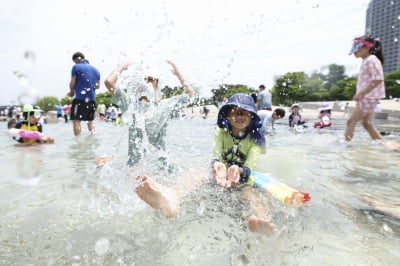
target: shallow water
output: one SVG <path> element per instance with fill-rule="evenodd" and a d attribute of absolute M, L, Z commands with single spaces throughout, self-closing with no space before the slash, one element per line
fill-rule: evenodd
<path fill-rule="evenodd" d="M 317 130 L 311 129 L 302 134 L 294 134 L 284 125 L 277 125 L 276 135 L 268 137 L 268 152 L 261 157 L 258 170 L 269 173 L 285 183 L 301 187 L 312 195 L 311 201 L 302 207 L 285 206 L 271 198 L 272 219 L 280 231 L 271 238 L 249 233 L 245 221 L 241 218 L 240 203 L 236 193 L 225 192 L 208 184 L 190 195 L 182 206 L 179 218 L 167 219 L 143 203 L 132 191 L 135 185 L 134 176 L 145 173 L 164 183 L 173 184 L 180 181 L 178 177 L 188 167 L 205 169 L 210 165 L 214 119 L 171 120 L 167 137 L 167 150 L 163 155 L 150 150 L 149 157 L 134 170 L 126 168 L 127 128 L 96 121 L 96 134 L 90 137 L 84 127 L 82 136 L 77 138 L 72 135 L 72 125 L 61 123 L 44 125 L 44 133 L 55 136 L 56 144 L 25 147 L 16 146 L 3 130 L 0 136 L 0 190 L 0 265 L 7 265 L 381 265 L 397 265 L 400 258 L 400 222 L 372 211 L 360 196 L 365 192 L 397 201 L 400 190 L 398 170 L 400 154 L 373 143 L 361 129 L 357 129 L 354 141 L 346 145 L 338 141 L 344 131 L 331 129 Z M 101 168 L 95 168 L 95 158 L 105 154 L 112 155 L 113 159 Z M 165 171 L 153 166 L 161 155 L 167 157 L 169 165 Z M 388 136 L 391 140 L 400 142 L 399 136 Z M 0 128 L 5 129 L 7 124 L 1 123 Z"/>

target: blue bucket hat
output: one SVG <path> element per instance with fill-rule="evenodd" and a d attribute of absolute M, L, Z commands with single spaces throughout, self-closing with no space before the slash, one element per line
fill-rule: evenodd
<path fill-rule="evenodd" d="M 236 93 L 228 98 L 228 99 L 221 107 L 218 113 L 218 118 L 217 123 L 220 128 L 229 128 L 230 126 L 229 120 L 227 118 L 227 113 L 231 107 L 238 107 L 247 111 L 251 113 L 253 117 L 252 121 L 248 127 L 248 131 L 252 140 L 258 145 L 262 146 L 265 149 L 266 144 L 264 135 L 260 130 L 262 123 L 260 117 L 258 116 L 256 107 L 254 101 L 252 97 L 246 94 L 242 93 Z"/>

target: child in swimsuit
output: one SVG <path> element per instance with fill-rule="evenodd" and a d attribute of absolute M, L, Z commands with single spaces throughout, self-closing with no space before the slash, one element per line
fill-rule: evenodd
<path fill-rule="evenodd" d="M 23 108 L 23 114 L 24 120 L 19 122 L 15 124 L 15 128 L 17 129 L 42 132 L 42 126 L 39 120 L 42 114 L 42 110 L 38 108 L 35 109 L 32 105 L 28 104 L 26 104 Z M 14 139 L 21 143 L 25 144 L 46 143 L 54 143 L 54 138 L 52 137 L 44 137 L 40 139 L 30 139 L 22 138 L 16 139 L 14 136 Z"/>

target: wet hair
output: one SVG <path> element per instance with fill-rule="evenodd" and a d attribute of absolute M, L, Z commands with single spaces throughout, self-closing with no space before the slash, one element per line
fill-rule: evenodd
<path fill-rule="evenodd" d="M 85 59 L 85 55 L 84 57 L 83 53 L 79 52 L 77 52 L 73 54 L 72 59 L 73 61 L 78 58 L 80 57 L 81 59 Z"/>
<path fill-rule="evenodd" d="M 370 49 L 370 54 L 372 54 L 376 56 L 381 62 L 382 66 L 384 62 L 383 49 L 382 45 L 379 39 L 380 38 L 375 38 L 370 35 L 364 35 L 362 36 L 354 39 L 357 40 L 364 40 L 374 44 L 375 45 L 371 48 Z"/>
<path fill-rule="evenodd" d="M 281 118 L 283 118 L 285 115 L 285 110 L 281 108 L 278 108 L 274 110 L 275 115 L 276 114 Z"/>
<path fill-rule="evenodd" d="M 31 112 L 23 112 L 23 116 L 24 120 L 28 120 L 29 117 L 33 115 L 34 115 L 34 111 L 29 111 Z"/>
<path fill-rule="evenodd" d="M 7 124 L 8 129 L 15 128 L 16 122 L 16 120 L 14 119 L 10 119 Z"/>
<path fill-rule="evenodd" d="M 259 89 L 262 89 L 260 88 L 265 89 L 265 87 L 262 83 L 260 86 L 259 84 Z"/>

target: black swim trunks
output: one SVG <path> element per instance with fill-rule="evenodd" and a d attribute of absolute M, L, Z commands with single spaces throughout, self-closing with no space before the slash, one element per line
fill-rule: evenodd
<path fill-rule="evenodd" d="M 92 121 L 94 120 L 95 116 L 95 109 L 96 111 L 95 105 L 95 101 L 89 101 L 74 99 L 72 103 L 71 110 L 71 115 L 70 120 Z"/>

